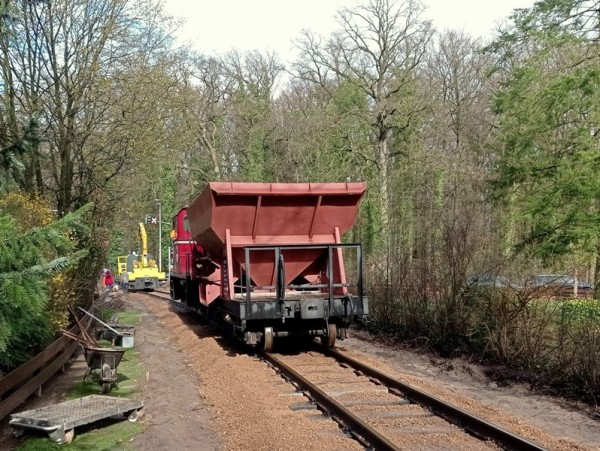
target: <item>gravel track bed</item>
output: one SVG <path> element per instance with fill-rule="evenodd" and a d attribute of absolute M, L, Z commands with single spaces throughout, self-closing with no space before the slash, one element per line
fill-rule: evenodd
<path fill-rule="evenodd" d="M 583 423 L 581 429 L 585 432 L 586 444 L 576 439 L 563 437 L 564 431 L 560 416 L 555 417 L 555 423 L 544 424 L 545 428 L 533 425 L 526 419 L 517 415 L 528 410 L 524 407 L 531 402 L 546 403 L 549 407 L 553 404 L 551 400 L 543 400 L 536 396 L 528 396 L 520 391 L 518 396 L 505 397 L 503 402 L 505 409 L 492 406 L 493 402 L 491 395 L 487 400 L 484 395 L 489 392 L 485 385 L 478 387 L 476 383 L 466 384 L 467 376 L 462 377 L 465 383 L 456 382 L 459 377 L 450 378 L 439 375 L 426 378 L 407 374 L 398 369 L 399 364 L 410 368 L 417 361 L 422 364 L 421 359 L 414 356 L 402 356 L 412 362 L 399 362 L 392 357 L 394 350 L 355 339 L 344 342 L 337 348 L 351 357 L 375 368 L 405 383 L 409 384 L 474 415 L 498 425 L 515 434 L 526 438 L 550 450 L 600 450 L 600 424 L 596 423 L 594 430 L 594 421 L 580 414 L 574 417 Z M 473 399 L 464 393 L 484 399 L 485 401 Z M 568 409 L 564 409 L 565 418 L 570 417 Z M 498 391 L 491 393 L 498 396 Z M 462 391 L 458 393 L 453 390 Z"/>
<path fill-rule="evenodd" d="M 499 449 L 494 444 L 477 439 L 458 427 L 437 416 L 433 415 L 423 407 L 413 404 L 406 404 L 404 399 L 389 392 L 385 387 L 372 382 L 369 378 L 337 363 L 335 359 L 314 352 L 304 352 L 294 356 L 278 354 L 278 358 L 312 382 L 321 381 L 318 387 L 357 415 L 391 441 L 406 449 L 448 449 L 479 450 Z"/>
<path fill-rule="evenodd" d="M 197 322 L 192 314 L 179 315 L 170 311 L 167 303 L 152 301 L 147 304 L 150 311 L 161 318 L 173 341 L 182 350 L 190 368 L 196 372 L 200 381 L 198 389 L 200 396 L 214 415 L 213 422 L 223 441 L 223 450 L 299 450 L 362 450 L 360 444 L 343 433 L 336 423 L 310 410 L 291 410 L 291 406 L 300 402 L 306 402 L 306 398 L 300 395 L 267 365 L 258 359 L 242 353 L 226 339 L 212 329 Z"/>
<path fill-rule="evenodd" d="M 279 450 L 294 449 L 363 449 L 358 442 L 346 436 L 335 423 L 316 410 L 292 410 L 296 406 L 308 403 L 307 399 L 299 394 L 267 365 L 254 357 L 241 353 L 236 346 L 209 327 L 199 324 L 193 315 L 177 314 L 171 311 L 167 303 L 155 300 L 146 302 L 148 309 L 160 319 L 168 337 L 181 352 L 180 358 L 185 359 L 188 369 L 196 374 L 199 381 L 197 391 L 221 439 L 220 449 L 275 449 Z M 350 356 L 467 411 L 525 437 L 551 450 L 569 450 L 600 449 L 600 428 L 593 429 L 594 421 L 565 410 L 557 413 L 556 424 L 533 424 L 517 414 L 526 412 L 530 399 L 521 398 L 520 390 L 509 402 L 503 398 L 495 402 L 486 402 L 485 382 L 480 386 L 466 384 L 476 378 L 467 374 L 455 378 L 445 377 L 431 370 L 422 371 L 422 356 L 412 354 L 408 357 L 393 349 L 355 338 L 340 342 L 339 348 Z M 490 444 L 465 435 L 458 427 L 456 435 L 448 434 L 446 425 L 439 433 L 439 440 L 430 441 L 437 436 L 430 425 L 428 433 L 418 426 L 413 429 L 395 414 L 389 417 L 390 412 L 396 412 L 397 397 L 387 404 L 374 406 L 359 403 L 360 395 L 347 393 L 345 402 L 356 403 L 356 411 L 369 411 L 373 421 L 390 421 L 405 428 L 405 433 L 394 439 L 401 446 L 411 449 L 489 449 Z M 343 390 L 352 384 L 347 382 L 331 381 L 324 374 L 333 369 L 337 375 L 346 370 L 326 360 L 317 365 L 300 354 L 287 356 L 294 359 L 294 369 L 311 373 L 311 379 L 329 384 L 331 389 Z M 570 418 L 583 418 L 579 422 L 567 425 L 569 431 L 583 423 L 582 435 L 565 436 L 558 413 Z M 410 415 L 411 421 L 415 418 L 429 419 L 429 414 L 421 412 Z M 381 393 L 373 394 L 376 404 L 381 402 Z M 473 448 L 466 442 L 465 437 L 474 440 Z M 403 369 L 415 370 L 413 374 L 407 374 Z M 393 434 L 394 427 L 389 427 L 389 433 Z M 535 398 L 536 412 L 539 400 Z M 524 407 L 515 402 L 520 399 Z"/>
<path fill-rule="evenodd" d="M 141 323 L 136 327 L 136 349 L 150 374 L 142 395 L 146 413 L 141 420 L 147 430 L 130 444 L 139 450 L 243 450 L 344 450 L 363 449 L 356 441 L 344 435 L 336 423 L 316 410 L 291 410 L 294 406 L 308 405 L 307 399 L 262 362 L 243 354 L 211 329 L 199 324 L 193 315 L 180 315 L 170 310 L 168 304 L 137 293 L 125 295 L 129 308 L 144 312 Z M 484 419 L 490 420 L 551 450 L 600 450 L 600 423 L 586 415 L 583 407 L 555 398 L 538 395 L 519 385 L 499 387 L 484 376 L 479 368 L 456 359 L 445 361 L 394 346 L 376 343 L 367 336 L 340 341 L 339 348 L 352 357 L 445 400 Z M 407 449 L 466 449 L 462 432 L 457 442 L 451 439 L 444 429 L 439 441 L 433 442 L 431 427 L 426 434 L 420 428 L 404 422 L 398 415 L 395 401 L 382 405 L 370 405 L 358 400 L 354 407 L 357 412 L 367 411 L 372 421 L 392 421 L 403 425 L 405 433 L 393 441 Z M 86 365 L 79 359 L 44 389 L 42 398 L 33 397 L 24 408 L 34 408 L 62 400 L 67 389 L 81 379 Z M 16 442 L 11 436 L 6 420 L 1 428 L 0 449 L 12 449 Z M 417 405 L 404 405 L 409 411 L 405 418 L 431 417 Z M 306 364 L 306 369 L 318 375 L 333 365 Z M 342 389 L 353 384 L 339 382 L 334 387 Z"/>

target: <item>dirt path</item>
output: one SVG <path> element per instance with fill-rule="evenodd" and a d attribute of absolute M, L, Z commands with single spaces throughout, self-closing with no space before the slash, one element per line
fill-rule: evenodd
<path fill-rule="evenodd" d="M 137 449 L 148 451 L 159 450 L 207 450 L 223 449 L 219 444 L 221 440 L 211 426 L 211 414 L 200 395 L 197 387 L 201 384 L 196 373 L 185 359 L 185 353 L 173 342 L 176 338 L 165 324 L 162 317 L 149 312 L 146 304 L 140 301 L 142 295 L 130 293 L 127 297 L 127 309 L 141 312 L 141 323 L 136 327 L 135 340 L 135 349 L 139 354 L 142 363 L 148 372 L 147 381 L 143 381 L 141 397 L 145 405 L 141 419 L 145 426 L 145 432 L 134 439 L 133 444 Z M 46 384 L 42 391 L 42 397 L 32 396 L 16 410 L 20 411 L 32 409 L 64 401 L 67 393 L 72 387 L 81 381 L 87 368 L 84 358 L 80 354 L 67 368 L 66 373 L 59 373 Z M 13 450 L 19 446 L 20 440 L 13 437 L 6 417 L 0 424 L 0 450 Z M 172 317 L 177 315 L 166 310 L 162 314 Z"/>
<path fill-rule="evenodd" d="M 220 438 L 219 447 L 228 450 L 358 450 L 363 449 L 357 442 L 344 434 L 335 422 L 328 419 L 315 410 L 295 410 L 291 408 L 294 404 L 307 402 L 302 395 L 280 377 L 265 363 L 251 356 L 239 352 L 235 344 L 224 338 L 215 330 L 199 323 L 196 316 L 174 314 L 163 301 L 146 301 L 145 306 L 151 313 L 142 320 L 140 330 L 156 320 L 160 323 L 165 341 L 171 347 L 174 358 L 182 361 L 197 374 L 196 384 L 180 386 L 172 381 L 165 381 L 171 391 L 161 396 L 162 400 L 183 397 L 194 398 L 198 394 L 204 402 L 192 416 L 187 413 L 178 421 L 197 425 L 188 427 L 181 424 L 176 432 L 182 436 L 177 446 L 161 449 L 210 449 L 218 440 L 205 441 L 202 435 L 193 431 L 201 423 L 211 421 Z M 133 441 L 141 451 L 154 446 L 154 440 L 160 438 L 161 432 L 153 430 L 155 426 L 151 421 L 147 432 Z M 145 401 L 151 415 L 161 414 L 151 399 Z M 174 379 L 178 371 L 167 367 L 164 373 Z M 179 410 L 172 409 L 163 416 L 176 416 Z M 166 366 L 166 361 L 154 361 L 159 369 Z M 147 364 L 145 358 L 146 352 L 141 351 L 142 360 Z M 157 352 L 148 346 L 148 351 Z"/>
<path fill-rule="evenodd" d="M 135 346 L 146 369 L 148 377 L 141 396 L 144 401 L 144 415 L 142 420 L 145 424 L 145 432 L 133 440 L 137 449 L 149 451 L 156 450 L 210 450 L 219 449 L 220 440 L 212 427 L 212 415 L 200 395 L 198 388 L 201 383 L 196 373 L 191 369 L 185 352 L 174 343 L 173 331 L 165 326 L 164 315 L 174 315 L 168 311 L 157 314 L 149 312 L 147 305 L 140 294 L 128 294 L 131 309 L 142 312 L 140 325 L 136 327 Z"/>

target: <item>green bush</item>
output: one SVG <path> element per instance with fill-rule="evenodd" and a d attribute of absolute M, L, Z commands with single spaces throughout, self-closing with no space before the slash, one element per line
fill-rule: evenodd
<path fill-rule="evenodd" d="M 561 321 L 584 320 L 592 320 L 592 322 L 595 318 L 600 326 L 600 300 L 571 300 L 567 301 L 563 301 L 560 308 L 561 316 Z"/>

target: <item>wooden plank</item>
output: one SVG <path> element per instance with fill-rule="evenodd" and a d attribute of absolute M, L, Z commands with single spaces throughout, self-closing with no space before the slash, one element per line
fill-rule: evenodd
<path fill-rule="evenodd" d="M 11 390 L 25 379 L 54 358 L 58 353 L 62 352 L 71 341 L 71 340 L 63 336 L 61 336 L 47 347 L 47 348 L 34 357 L 0 379 L 0 397 L 5 393 Z M 79 332 L 79 327 L 75 325 L 69 332 L 76 334 Z"/>
<path fill-rule="evenodd" d="M 71 357 L 79 346 L 79 343 L 62 336 L 33 358 L 0 380 L 0 389 L 4 389 L 0 393 L 5 393 L 16 386 L 24 380 L 31 378 L 0 403 L 0 421 L 8 415 L 53 376 Z M 79 326 L 75 326 L 68 331 L 75 334 L 79 333 Z M 92 321 L 90 317 L 85 325 L 87 330 L 90 326 Z M 49 362 L 38 374 L 32 375 Z M 64 349 L 62 353 L 59 352 Z"/>
<path fill-rule="evenodd" d="M 0 419 L 3 419 L 22 403 L 41 386 L 47 381 L 66 363 L 73 354 L 79 345 L 77 342 L 72 342 L 62 354 L 61 354 L 52 362 L 38 374 L 31 379 L 0 404 Z"/>

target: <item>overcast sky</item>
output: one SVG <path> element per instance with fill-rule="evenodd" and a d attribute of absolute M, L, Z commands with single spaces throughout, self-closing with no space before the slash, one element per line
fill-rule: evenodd
<path fill-rule="evenodd" d="M 195 48 L 202 53 L 211 55 L 223 53 L 234 48 L 240 50 L 275 50 L 285 62 L 294 57 L 292 40 L 298 38 L 300 31 L 305 28 L 323 35 L 327 35 L 336 28 L 335 13 L 341 6 L 351 6 L 357 4 L 356 0 L 201 0 L 192 2 L 188 0 L 165 0 L 165 6 L 168 13 L 175 16 L 184 18 L 186 22 L 180 35 L 183 40 L 192 42 Z M 436 29 L 461 29 L 475 37 L 488 37 L 497 24 L 508 17 L 514 8 L 527 8 L 533 6 L 534 0 L 422 0 L 428 8 L 426 17 L 432 19 Z"/>

